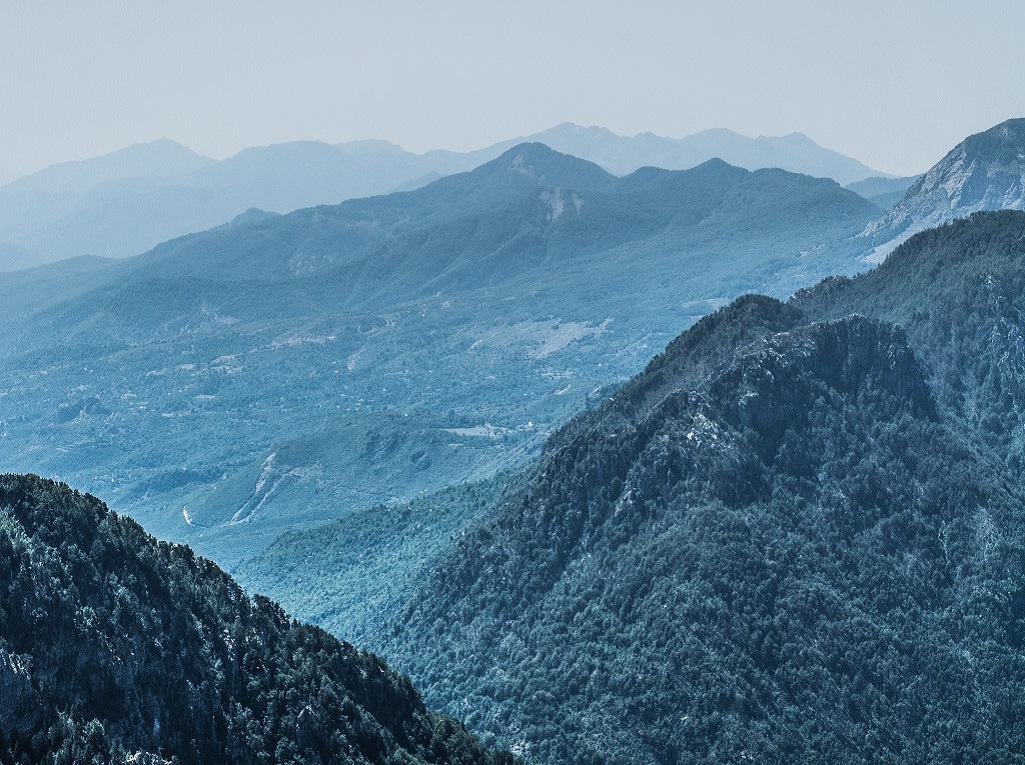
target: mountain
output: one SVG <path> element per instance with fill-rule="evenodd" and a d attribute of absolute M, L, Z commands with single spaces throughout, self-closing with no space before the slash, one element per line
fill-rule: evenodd
<path fill-rule="evenodd" d="M 629 139 L 606 130 L 565 124 L 527 138 L 508 140 L 471 152 L 432 151 L 416 155 L 386 141 L 356 141 L 332 145 L 317 141 L 301 141 L 246 149 L 222 161 L 210 160 L 168 139 L 140 145 L 94 159 L 57 165 L 0 187 L 0 269 L 11 270 L 76 256 L 127 257 L 144 251 L 167 239 L 219 225 L 252 207 L 283 213 L 314 205 L 335 204 L 345 200 L 418 188 L 440 177 L 468 171 L 525 142 L 539 142 L 595 162 L 616 174 L 628 174 L 646 165 L 685 170 L 717 157 L 749 169 L 776 167 L 817 176 L 835 177 L 842 182 L 879 174 L 853 160 L 820 147 L 798 134 L 781 138 L 747 138 L 722 129 L 677 140 L 644 134 Z"/>
<path fill-rule="evenodd" d="M 189 195 L 182 200 L 166 192 L 191 174 L 216 163 L 173 141 L 165 139 L 132 146 L 100 157 L 54 165 L 0 187 L 0 271 L 19 270 L 59 259 L 88 255 L 120 256 L 138 253 L 165 238 L 185 232 L 182 226 L 202 221 L 204 228 L 224 220 L 220 215 L 204 216 L 201 208 L 208 200 Z"/>
<path fill-rule="evenodd" d="M 240 565 L 234 575 L 247 590 L 263 592 L 286 599 L 293 610 L 335 635 L 345 635 L 357 645 L 381 644 L 380 628 L 415 595 L 418 583 L 441 563 L 452 542 L 524 485 L 532 473 L 531 469 L 500 474 L 482 481 L 454 486 L 404 502 L 382 503 L 358 510 L 331 523 L 283 533 L 257 554 Z"/>
<path fill-rule="evenodd" d="M 168 139 L 161 139 L 147 143 L 136 144 L 109 154 L 84 160 L 60 163 L 15 180 L 2 187 L 3 193 L 71 194 L 84 192 L 105 183 L 141 178 L 179 178 L 216 163 L 213 159 L 199 155 L 187 147 Z"/>
<path fill-rule="evenodd" d="M 638 375 L 552 435 L 537 463 L 492 484 L 357 513 L 324 528 L 281 538 L 242 568 L 243 579 L 265 582 L 327 625 L 343 626 L 413 676 L 431 702 L 464 716 L 470 727 L 540 763 L 726 762 L 1008 762 L 1025 746 L 1019 689 L 1025 675 L 1021 652 L 1025 607 L 1025 525 L 1020 514 L 1025 456 L 1025 212 L 980 213 L 912 237 L 878 268 L 855 278 L 830 278 L 785 302 L 749 295 L 704 318 L 670 344 Z M 387 587 L 360 579 L 363 570 L 387 572 Z"/>
<path fill-rule="evenodd" d="M 445 177 L 419 190 L 266 217 L 255 213 L 231 226 L 170 241 L 141 256 L 117 262 L 79 261 L 79 271 L 56 266 L 0 277 L 0 292 L 17 296 L 18 311 L 9 317 L 0 373 L 0 449 L 9 469 L 48 473 L 105 496 L 160 536 L 184 541 L 231 567 L 286 530 L 305 528 L 390 499 L 405 499 L 518 466 L 534 454 L 550 431 L 640 369 L 651 354 L 693 321 L 743 292 L 759 289 L 781 297 L 856 263 L 842 243 L 880 214 L 879 208 L 831 181 L 774 170 L 747 171 L 714 160 L 687 171 L 643 169 L 623 178 L 540 144 L 525 144 L 468 173 Z"/>
<path fill-rule="evenodd" d="M 616 175 L 627 175 L 643 167 L 680 170 L 693 168 L 711 159 L 718 159 L 746 169 L 780 168 L 792 172 L 833 179 L 843 185 L 883 174 L 837 152 L 819 146 L 806 136 L 796 133 L 782 137 L 747 137 L 726 129 L 708 130 L 679 139 L 664 137 L 647 132 L 632 136 L 623 136 L 601 127 L 564 123 L 536 133 L 497 143 L 483 149 L 463 154 L 436 150 L 421 156 L 436 173 L 451 174 L 490 160 L 520 143 L 542 143 L 557 151 L 591 161 Z"/>
<path fill-rule="evenodd" d="M 0 476 L 0 583 L 5 595 L 0 637 L 0 738 L 4 762 L 302 763 L 513 763 L 511 755 L 487 751 L 457 723 L 427 710 L 409 681 L 388 669 L 381 661 L 312 627 L 295 622 L 266 597 L 249 598 L 226 574 L 185 547 L 155 541 L 131 520 L 115 515 L 94 498 L 35 476 Z"/>
<path fill-rule="evenodd" d="M 231 157 L 198 171 L 187 179 L 187 186 L 208 190 L 222 207 L 255 207 L 286 213 L 301 208 L 324 204 L 336 204 L 347 199 L 387 193 L 395 187 L 423 174 L 416 156 L 384 141 L 365 141 L 334 145 L 316 141 L 302 141 L 246 149 Z M 471 169 L 466 165 L 459 170 Z"/>
<path fill-rule="evenodd" d="M 865 262 L 880 263 L 896 246 L 918 232 L 978 211 L 1009 209 L 1021 210 L 1025 205 L 1025 119 L 1011 119 L 981 133 L 970 136 L 955 147 L 912 186 L 903 198 L 887 214 L 867 227 L 860 235 L 875 248 Z"/>
<path fill-rule="evenodd" d="M 6 327 L 12 329 L 22 323 L 27 315 L 38 313 L 108 282 L 116 270 L 117 261 L 85 256 L 47 265 L 4 274 L 0 278 L 0 319 Z M 8 348 L 13 349 L 13 338 L 8 337 Z"/>
<path fill-rule="evenodd" d="M 348 198 L 383 193 L 425 172 L 416 157 L 384 142 L 335 147 L 312 141 L 251 148 L 222 161 L 204 160 L 173 169 L 169 164 L 135 162 L 126 169 L 127 160 L 137 160 L 137 147 L 69 167 L 58 165 L 0 188 L 0 227 L 4 241 L 25 251 L 30 257 L 7 261 L 7 270 L 80 255 L 124 257 L 140 253 L 167 239 L 219 225 L 252 207 L 284 212 L 316 204 L 336 203 Z M 158 142 L 189 152 L 173 142 Z"/>
<path fill-rule="evenodd" d="M 718 158 L 730 164 L 752 170 L 775 167 L 802 174 L 831 178 L 844 185 L 881 174 L 856 160 L 817 145 L 805 135 L 796 133 L 781 137 L 746 137 L 726 129 L 708 130 L 679 139 L 666 138 L 649 133 L 642 133 L 632 137 L 621 136 L 601 127 L 584 127 L 567 123 L 530 136 L 526 140 L 544 143 L 559 151 L 588 159 L 616 174 L 625 175 L 647 165 L 668 169 L 688 169 L 711 159 Z"/>
<path fill-rule="evenodd" d="M 922 176 L 898 177 L 897 178 L 883 177 L 870 177 L 844 186 L 848 189 L 852 190 L 886 210 L 888 210 L 901 201 L 907 192 Z"/>

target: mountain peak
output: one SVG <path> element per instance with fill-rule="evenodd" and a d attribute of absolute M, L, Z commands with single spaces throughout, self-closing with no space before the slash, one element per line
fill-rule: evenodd
<path fill-rule="evenodd" d="M 730 140 L 744 138 L 739 133 L 727 128 L 709 128 L 687 136 L 688 137 L 679 140 L 684 141 L 688 141 L 704 139 L 714 139 L 719 140 L 726 139 Z M 764 138 L 764 136 L 759 136 L 759 139 Z"/>
<path fill-rule="evenodd" d="M 712 128 L 681 138 L 667 138 L 651 132 L 642 132 L 632 137 L 622 136 L 602 127 L 585 127 L 571 123 L 564 123 L 524 139 L 543 142 L 559 151 L 592 160 L 616 175 L 627 175 L 640 167 L 651 165 L 671 170 L 688 169 L 716 156 L 732 165 L 751 170 L 768 167 L 776 167 L 818 177 L 830 177 L 844 184 L 883 174 L 851 158 L 820 146 L 803 134 L 793 133 L 785 137 L 748 137 L 726 128 Z"/>
<path fill-rule="evenodd" d="M 212 159 L 200 155 L 189 148 L 171 139 L 162 138 L 148 142 L 135 144 L 107 154 L 89 159 L 64 162 L 50 166 L 33 174 L 18 179 L 3 187 L 4 192 L 30 193 L 39 192 L 54 193 L 82 192 L 108 181 L 150 176 L 167 177 L 180 177 L 213 163 Z"/>
<path fill-rule="evenodd" d="M 527 156 L 531 158 L 547 158 L 562 154 L 542 142 L 534 141 L 529 141 L 517 145 L 509 149 L 499 156 L 498 160 L 511 159 Z"/>
<path fill-rule="evenodd" d="M 533 136 L 535 138 L 542 138 L 546 136 L 558 134 L 568 134 L 593 138 L 619 137 L 609 129 L 599 126 L 585 126 L 570 122 L 566 122 L 555 126 Z"/>
<path fill-rule="evenodd" d="M 333 144 L 332 148 L 343 153 L 364 155 L 369 154 L 404 155 L 408 152 L 399 145 L 387 140 L 381 139 L 365 139 L 363 140 L 356 140 Z"/>
<path fill-rule="evenodd" d="M 330 150 L 334 152 L 335 148 L 325 142 L 317 140 L 299 140 L 245 148 L 228 158 L 226 162 L 238 161 L 249 158 L 275 154 L 282 155 L 316 153 L 327 155 Z"/>
<path fill-rule="evenodd" d="M 615 177 L 594 163 L 555 150 L 541 142 L 527 142 L 512 147 L 495 159 L 470 172 L 479 177 L 494 177 L 498 174 L 505 176 L 512 174 L 529 178 L 537 185 L 555 187 L 559 186 L 580 190 L 605 187 L 614 182 Z"/>
<path fill-rule="evenodd" d="M 875 248 L 865 260 L 871 263 L 879 263 L 900 244 L 916 233 L 969 215 L 974 212 L 1006 209 L 1025 210 L 1025 119 L 1018 118 L 1005 121 L 985 131 L 969 136 L 949 152 L 908 190 L 904 198 L 883 217 L 869 225 L 861 235 L 871 241 Z"/>
<path fill-rule="evenodd" d="M 813 147 L 819 146 L 809 137 L 801 132 L 793 132 L 784 136 L 776 137 L 758 136 L 757 140 L 774 141 L 796 146 Z"/>
<path fill-rule="evenodd" d="M 1013 118 L 1005 121 L 985 131 L 969 136 L 962 144 L 966 154 L 977 158 L 1000 162 L 1006 164 L 1022 160 L 1025 152 L 1025 118 Z"/>

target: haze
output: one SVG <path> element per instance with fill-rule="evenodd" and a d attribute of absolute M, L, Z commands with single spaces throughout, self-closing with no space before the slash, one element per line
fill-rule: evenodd
<path fill-rule="evenodd" d="M 953 2 L 862 2 L 858 4 L 575 0 L 500 2 L 265 2 L 261 0 L 175 3 L 98 1 L 77 3 L 5 1 L 0 36 L 0 135 L 0 182 L 56 162 L 101 154 L 138 142 L 168 136 L 212 157 L 225 157 L 247 146 L 303 139 L 330 141 L 383 137 L 415 152 L 438 148 L 468 150 L 570 121 L 630 135 L 645 131 L 678 138 L 714 126 L 754 136 L 803 132 L 817 142 L 892 174 L 923 172 L 963 137 L 1025 112 L 1025 61 L 1020 54 L 1020 31 L 1025 25 L 1025 4 L 1000 0 L 975 7 Z"/>

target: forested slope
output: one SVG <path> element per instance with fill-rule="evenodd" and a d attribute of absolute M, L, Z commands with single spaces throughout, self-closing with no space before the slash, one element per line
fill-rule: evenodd
<path fill-rule="evenodd" d="M 412 674 L 429 699 L 537 763 L 717 763 L 731 761 L 854 763 L 1019 762 L 1024 751 L 1025 524 L 1021 442 L 1025 372 L 1025 213 L 984 213 L 913 237 L 877 270 L 853 279 L 830 279 L 786 302 L 748 295 L 699 322 L 600 406 L 575 418 L 550 439 L 525 485 L 479 511 L 434 558 L 382 630 L 365 628 L 369 644 Z M 407 538 L 400 527 L 395 540 L 380 539 L 379 559 Z M 313 597 L 319 580 L 312 570 L 302 588 Z M 318 554 L 353 552 L 343 540 Z"/>
<path fill-rule="evenodd" d="M 427 710 L 407 678 L 395 674 L 378 659 L 341 642 L 320 629 L 295 622 L 267 598 L 250 598 L 214 564 L 194 556 L 187 547 L 158 543 L 131 520 L 109 512 L 97 499 L 32 476 L 0 477 L 0 591 L 5 593 L 0 614 L 0 763 L 114 763 L 512 763 L 512 756 L 487 751 L 457 723 Z"/>
<path fill-rule="evenodd" d="M 900 328 L 856 317 L 775 334 L 693 390 L 674 389 L 646 407 L 616 395 L 591 417 L 612 429 L 584 427 L 549 453 L 531 487 L 465 539 L 396 618 L 387 653 L 422 681 L 432 697 L 508 743 L 521 741 L 539 762 L 722 762 L 745 757 L 774 762 L 908 762 L 1009 761 L 1025 742 L 1018 688 L 1025 675 L 1019 651 L 1025 528 L 1018 510 L 1025 496 L 939 416 L 924 377 Z M 427 645 L 445 646 L 441 653 L 418 660 Z"/>

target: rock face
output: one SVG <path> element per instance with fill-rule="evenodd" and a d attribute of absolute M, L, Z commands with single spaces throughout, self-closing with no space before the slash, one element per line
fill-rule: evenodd
<path fill-rule="evenodd" d="M 1025 208 L 1025 119 L 1011 119 L 986 131 L 969 137 L 953 149 L 910 188 L 904 198 L 885 215 L 868 226 L 860 236 L 869 239 L 875 249 L 865 260 L 870 263 L 879 263 L 898 245 L 920 231 L 967 216 L 973 212 L 1006 209 L 1020 210 Z"/>

